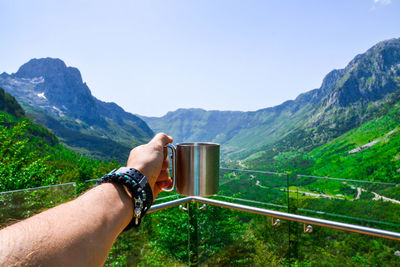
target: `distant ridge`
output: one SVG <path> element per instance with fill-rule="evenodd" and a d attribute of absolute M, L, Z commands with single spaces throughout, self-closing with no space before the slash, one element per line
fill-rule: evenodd
<path fill-rule="evenodd" d="M 303 149 L 309 150 L 332 139 L 370 119 L 381 111 L 383 107 L 393 104 L 400 86 L 400 39 L 390 39 L 377 44 L 364 53 L 356 56 L 344 69 L 334 70 L 327 74 L 322 83 L 321 87 L 299 95 L 295 100 L 289 100 L 277 106 L 258 110 L 253 112 L 209 111 L 198 109 L 179 109 L 162 117 L 142 117 L 154 131 L 164 131 L 175 137 L 177 142 L 192 141 L 213 141 L 222 143 L 225 155 L 242 158 L 258 151 L 269 149 L 282 149 L 286 150 Z"/>

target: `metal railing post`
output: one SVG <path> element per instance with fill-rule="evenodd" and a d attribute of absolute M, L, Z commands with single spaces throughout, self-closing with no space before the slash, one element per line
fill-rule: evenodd
<path fill-rule="evenodd" d="M 288 249 L 287 254 L 289 261 L 291 264 L 298 260 L 298 246 L 299 242 L 298 237 L 299 237 L 298 230 L 298 226 L 296 222 L 292 221 L 288 221 Z M 291 199 L 290 194 L 290 181 L 294 180 L 293 181 L 297 188 L 297 175 L 295 174 L 288 174 L 287 172 L 287 179 L 288 209 L 288 213 L 296 214 L 297 212 L 297 199 Z"/>
<path fill-rule="evenodd" d="M 197 267 L 198 266 L 199 256 L 198 249 L 199 251 L 198 229 L 198 217 L 197 215 L 198 211 L 197 207 L 197 203 L 189 203 L 188 206 L 188 210 L 187 210 L 189 217 L 188 221 L 189 227 L 188 226 L 189 232 L 189 245 L 188 243 L 189 251 L 189 266 Z"/>

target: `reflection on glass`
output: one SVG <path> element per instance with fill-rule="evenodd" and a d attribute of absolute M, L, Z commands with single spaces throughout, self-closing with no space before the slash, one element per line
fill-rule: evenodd
<path fill-rule="evenodd" d="M 288 178 L 287 174 L 248 170 L 227 169 L 223 168 L 220 172 L 220 187 L 218 195 L 215 197 L 223 201 L 234 202 L 259 207 L 267 208 L 276 210 L 287 211 L 288 207 L 288 194 L 287 190 Z"/>
<path fill-rule="evenodd" d="M 31 216 L 59 204 L 75 198 L 75 194 L 76 188 L 75 183 L 70 183 L 59 185 L 42 187 L 24 190 L 18 190 L 7 192 L 0 192 L 0 226 L 4 226 Z"/>
<path fill-rule="evenodd" d="M 305 232 L 309 224 L 268 217 L 192 201 L 179 206 L 168 206 L 145 217 L 141 227 L 121 234 L 114 245 L 106 262 L 106 266 L 247 266 L 284 266 L 288 265 L 311 266 L 341 266 L 346 265 L 397 266 L 400 259 L 400 242 L 312 225 L 312 231 Z M 382 229 L 390 231 L 400 232 L 400 186 L 396 184 L 267 172 L 250 170 L 220 169 L 220 192 L 211 198 L 230 203 L 234 203 L 271 210 Z M 4 226 L 69 200 L 95 184 L 95 179 L 79 185 L 73 183 L 26 190 L 0 193 L 0 225 Z M 164 204 L 185 197 L 172 192 L 162 192 L 153 205 Z"/>

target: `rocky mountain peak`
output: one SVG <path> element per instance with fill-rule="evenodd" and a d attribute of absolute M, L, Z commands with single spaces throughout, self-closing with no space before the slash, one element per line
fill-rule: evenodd
<path fill-rule="evenodd" d="M 359 101 L 366 102 L 379 100 L 387 95 L 396 91 L 400 88 L 400 81 L 398 77 L 400 76 L 400 38 L 396 39 L 392 39 L 380 42 L 362 54 L 358 55 L 341 71 L 340 75 L 336 77 L 336 81 L 333 88 L 325 100 L 326 108 L 341 107 L 348 107 Z"/>
<path fill-rule="evenodd" d="M 65 72 L 67 68 L 66 64 L 62 60 L 55 58 L 43 58 L 37 59 L 35 58 L 22 65 L 14 75 L 15 77 L 24 78 L 33 78 L 41 76 L 45 78 L 51 78 Z"/>
<path fill-rule="evenodd" d="M 91 124 L 100 124 L 105 123 L 99 117 L 96 104 L 88 86 L 82 80 L 81 72 L 76 68 L 67 66 L 62 60 L 55 58 L 41 58 L 39 59 L 32 59 L 28 62 L 22 65 L 17 72 L 11 75 L 11 78 L 26 80 L 30 80 L 34 85 L 35 96 L 42 97 L 38 100 L 43 105 L 47 105 L 50 110 L 60 113 L 61 112 Z M 35 98 L 32 98 L 30 102 L 35 102 Z"/>
<path fill-rule="evenodd" d="M 147 142 L 154 133 L 145 122 L 133 114 L 126 112 L 115 103 L 106 103 L 95 98 L 88 87 L 83 81 L 80 71 L 76 68 L 67 66 L 62 60 L 55 58 L 41 58 L 33 59 L 21 66 L 17 72 L 13 74 L 4 73 L 0 75 L 0 85 L 7 92 L 13 95 L 26 109 L 27 114 L 36 121 L 45 125 L 55 132 L 61 139 L 65 143 L 72 147 L 78 147 L 80 152 L 84 151 L 92 156 L 97 157 L 111 158 L 116 157 L 121 160 L 121 155 L 127 155 L 132 146 Z"/>

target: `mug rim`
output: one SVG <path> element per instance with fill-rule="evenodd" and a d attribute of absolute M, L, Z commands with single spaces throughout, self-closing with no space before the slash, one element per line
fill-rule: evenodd
<path fill-rule="evenodd" d="M 200 146 L 219 146 L 219 144 L 218 143 L 206 142 L 184 142 L 182 143 L 178 143 L 177 146 L 191 147 Z"/>

